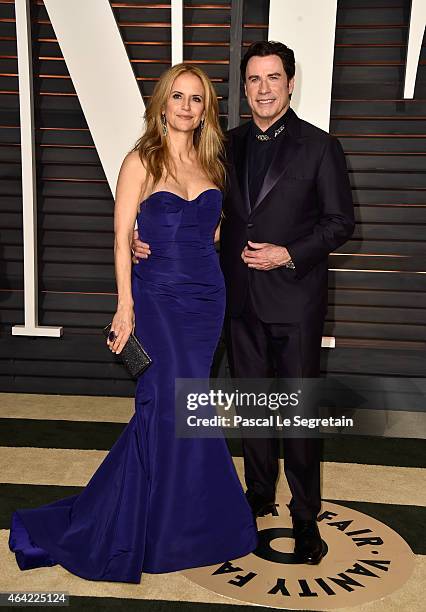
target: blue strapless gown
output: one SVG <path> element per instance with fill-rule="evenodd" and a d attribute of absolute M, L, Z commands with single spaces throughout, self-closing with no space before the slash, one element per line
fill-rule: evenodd
<path fill-rule="evenodd" d="M 157 191 L 143 202 L 138 218 L 139 237 L 150 244 L 152 255 L 132 266 L 132 288 L 135 311 L 135 333 L 153 359 L 153 364 L 137 379 L 134 415 L 82 492 L 37 508 L 16 510 L 12 516 L 9 545 L 21 570 L 59 564 L 74 574 L 87 579 L 139 583 L 142 572 L 160 573 L 219 563 L 246 555 L 255 549 L 257 544 L 256 527 L 224 438 L 195 439 L 177 438 L 174 431 L 174 378 L 208 378 L 214 352 L 220 336 L 225 306 L 225 287 L 213 241 L 214 231 L 221 211 L 221 191 L 209 188 L 190 202 L 168 191 Z"/>

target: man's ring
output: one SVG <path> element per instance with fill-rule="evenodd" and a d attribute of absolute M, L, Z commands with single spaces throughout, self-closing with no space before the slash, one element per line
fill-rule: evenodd
<path fill-rule="evenodd" d="M 109 341 L 113 342 L 117 337 L 117 333 L 116 335 L 115 331 L 111 330 L 108 337 Z"/>

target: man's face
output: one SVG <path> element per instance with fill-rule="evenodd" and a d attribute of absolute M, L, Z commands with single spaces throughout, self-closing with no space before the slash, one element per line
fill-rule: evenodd
<path fill-rule="evenodd" d="M 245 91 L 248 103 L 252 111 L 255 122 L 263 129 L 274 123 L 288 108 L 290 101 L 289 97 L 293 90 L 294 86 L 294 77 L 288 81 L 281 58 L 276 55 L 264 56 L 252 56 L 248 62 L 246 70 Z"/>

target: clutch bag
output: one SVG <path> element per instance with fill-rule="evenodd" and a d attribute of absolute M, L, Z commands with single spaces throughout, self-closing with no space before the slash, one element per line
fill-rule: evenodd
<path fill-rule="evenodd" d="M 117 356 L 120 357 L 123 363 L 131 375 L 131 376 L 136 377 L 143 373 L 149 366 L 152 362 L 152 360 L 140 343 L 136 336 L 132 333 L 131 333 L 125 345 Z M 107 338 L 111 330 L 111 322 L 103 329 L 103 333 Z"/>

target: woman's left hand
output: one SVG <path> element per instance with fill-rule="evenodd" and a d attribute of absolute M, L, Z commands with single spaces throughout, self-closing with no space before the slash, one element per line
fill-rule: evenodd
<path fill-rule="evenodd" d="M 115 332 L 116 336 L 114 340 L 107 339 L 107 344 L 112 352 L 119 354 L 127 342 L 130 335 L 133 331 L 135 326 L 134 306 L 119 306 L 112 320 L 111 327 L 111 331 Z"/>

